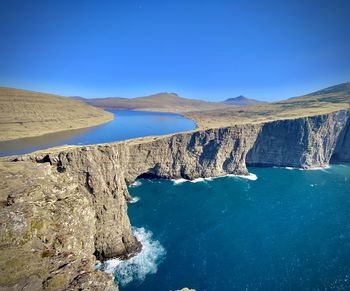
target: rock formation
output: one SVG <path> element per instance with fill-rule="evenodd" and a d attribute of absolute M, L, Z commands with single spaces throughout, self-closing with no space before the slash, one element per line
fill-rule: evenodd
<path fill-rule="evenodd" d="M 58 148 L 13 158 L 2 158 L 0 164 L 1 209 L 0 214 L 0 286 L 7 290 L 36 290 L 40 289 L 55 290 L 84 288 L 86 290 L 116 290 L 111 276 L 95 269 L 96 258 L 103 260 L 114 257 L 127 258 L 142 248 L 132 233 L 127 212 L 127 202 L 130 198 L 126 186 L 140 177 L 181 178 L 190 179 L 231 174 L 248 174 L 246 164 L 264 166 L 289 166 L 307 168 L 327 165 L 334 153 L 339 161 L 349 161 L 349 111 L 341 111 L 325 115 L 250 125 L 238 125 L 226 128 L 212 129 L 108 144 L 78 147 Z"/>

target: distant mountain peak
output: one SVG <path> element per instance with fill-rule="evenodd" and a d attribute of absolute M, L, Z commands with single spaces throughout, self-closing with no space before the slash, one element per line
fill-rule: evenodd
<path fill-rule="evenodd" d="M 226 99 L 224 102 L 233 101 L 249 100 L 250 99 L 242 95 L 239 95 L 239 96 L 231 98 Z"/>
<path fill-rule="evenodd" d="M 151 98 L 157 97 L 155 98 L 160 97 L 166 97 L 164 96 L 171 97 L 177 97 L 181 98 L 177 93 L 165 92 L 161 92 L 153 94 L 147 96 L 137 97 L 138 98 L 146 98 L 153 97 Z"/>
<path fill-rule="evenodd" d="M 239 96 L 231 98 L 229 98 L 222 102 L 223 103 L 231 105 L 242 106 L 246 106 L 259 104 L 266 103 L 266 102 L 253 99 L 248 98 L 242 95 L 239 95 Z"/>

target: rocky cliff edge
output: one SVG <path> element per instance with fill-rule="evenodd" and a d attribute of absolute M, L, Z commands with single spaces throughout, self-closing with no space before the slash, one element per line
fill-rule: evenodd
<path fill-rule="evenodd" d="M 350 152 L 349 135 L 349 111 L 340 111 L 330 114 L 290 120 L 275 121 L 267 123 L 250 125 L 238 125 L 224 128 L 175 134 L 168 136 L 91 146 L 60 148 L 33 153 L 28 155 L 1 159 L 0 166 L 0 286 L 0 290 L 118 290 L 111 275 L 95 270 L 96 258 L 100 260 L 117 257 L 126 259 L 139 251 L 142 246 L 133 236 L 127 212 L 127 202 L 130 198 L 127 186 L 139 177 L 176 178 L 190 179 L 235 174 L 243 175 L 248 174 L 246 165 L 265 166 L 284 166 L 306 168 L 326 166 L 334 156 L 338 162 L 349 162 Z"/>

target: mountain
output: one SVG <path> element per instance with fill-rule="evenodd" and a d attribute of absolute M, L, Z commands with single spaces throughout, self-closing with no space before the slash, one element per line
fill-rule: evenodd
<path fill-rule="evenodd" d="M 170 93 L 165 92 L 156 94 L 143 97 L 129 98 L 114 97 L 104 98 L 98 98 L 90 99 L 79 97 L 71 97 L 83 101 L 91 105 L 102 108 L 109 109 L 134 110 L 154 111 L 171 112 L 184 112 L 202 110 L 206 110 L 221 109 L 226 108 L 231 106 L 229 105 L 217 102 L 211 102 L 191 99 L 185 98 L 179 96 L 175 93 Z"/>
<path fill-rule="evenodd" d="M 240 96 L 232 98 L 230 98 L 222 102 L 222 103 L 230 105 L 241 106 L 247 106 L 260 104 L 267 103 L 267 102 L 247 98 L 241 95 Z"/>
<path fill-rule="evenodd" d="M 288 102 L 300 102 L 304 101 L 308 102 L 312 101 L 336 103 L 350 103 L 350 82 L 345 82 L 347 83 L 344 83 L 322 89 L 306 95 L 297 97 L 293 97 L 281 102 L 285 103 Z"/>
<path fill-rule="evenodd" d="M 199 128 L 205 129 L 215 127 L 223 127 L 237 124 L 248 123 L 254 123 L 265 122 L 274 120 L 298 118 L 323 114 L 326 114 L 345 109 L 350 110 L 350 82 L 345 83 L 330 87 L 305 95 L 291 98 L 277 102 L 265 103 L 242 107 L 234 106 L 222 109 L 202 111 L 191 112 L 184 114 L 188 117 L 195 120 Z"/>
<path fill-rule="evenodd" d="M 61 96 L 25 90 L 21 90 L 12 88 L 0 87 L 0 140 L 7 140 L 19 138 L 36 136 L 59 131 L 84 128 L 94 126 L 109 121 L 113 119 L 113 114 L 73 99 Z"/>

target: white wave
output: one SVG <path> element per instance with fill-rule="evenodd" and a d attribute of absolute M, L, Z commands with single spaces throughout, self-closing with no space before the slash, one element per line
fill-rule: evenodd
<path fill-rule="evenodd" d="M 318 167 L 302 168 L 298 168 L 298 170 L 305 171 L 310 171 L 317 170 L 326 171 L 326 170 L 331 168 L 331 166 L 327 165 L 328 166 Z"/>
<path fill-rule="evenodd" d="M 142 185 L 142 182 L 138 180 L 135 181 L 135 182 L 130 185 L 130 187 L 138 187 Z"/>
<path fill-rule="evenodd" d="M 193 183 L 204 182 L 205 180 L 205 178 L 196 178 L 192 180 L 189 180 L 189 182 Z"/>
<path fill-rule="evenodd" d="M 140 200 L 140 197 L 134 196 L 136 197 L 132 197 L 132 198 L 129 202 L 129 203 L 133 203 L 131 204 L 136 203 Z"/>
<path fill-rule="evenodd" d="M 212 181 L 215 179 L 226 177 L 235 177 L 242 178 L 254 181 L 258 179 L 258 178 L 255 174 L 251 173 L 247 174 L 249 175 L 239 175 L 229 174 L 221 176 L 213 177 L 197 178 L 192 180 L 182 179 L 184 178 L 176 179 L 172 179 L 172 180 L 175 186 L 176 185 L 186 182 L 196 183 L 201 182 Z"/>
<path fill-rule="evenodd" d="M 288 167 L 281 167 L 275 166 L 272 168 L 280 168 L 290 170 L 298 170 L 302 171 L 317 170 L 325 170 L 330 168 L 329 164 L 328 166 L 320 167 L 316 167 L 304 168 L 292 167 L 286 166 Z"/>
<path fill-rule="evenodd" d="M 231 177 L 235 177 L 242 178 L 254 181 L 258 179 L 257 175 L 253 174 L 254 173 L 250 173 L 247 175 L 238 175 L 230 174 L 226 176 Z"/>
<path fill-rule="evenodd" d="M 212 181 L 213 179 L 213 177 L 208 177 L 204 178 L 197 178 L 189 181 L 192 183 L 195 183 L 208 181 Z"/>
<path fill-rule="evenodd" d="M 191 180 L 186 179 L 182 178 L 178 179 L 172 179 L 172 180 L 175 186 L 176 185 L 181 184 L 185 182 L 197 183 L 200 182 L 211 181 L 215 178 L 213 177 L 207 177 L 205 178 L 198 178 Z"/>
<path fill-rule="evenodd" d="M 189 181 L 189 180 L 182 178 L 178 179 L 172 179 L 174 185 L 176 185 Z"/>
<path fill-rule="evenodd" d="M 324 171 L 331 168 L 332 167 L 328 165 L 323 167 L 317 167 L 309 168 L 306 170 L 320 170 Z"/>
<path fill-rule="evenodd" d="M 119 284 L 123 286 L 135 280 L 143 281 L 148 274 L 155 274 L 158 269 L 158 265 L 165 259 L 166 252 L 163 246 L 156 240 L 152 240 L 152 232 L 148 231 L 143 228 L 133 228 L 133 232 L 136 238 L 140 241 L 142 245 L 142 249 L 140 253 L 133 257 L 127 260 L 113 259 L 106 261 L 103 265 L 102 269 L 109 273 L 113 273 L 116 277 Z"/>

